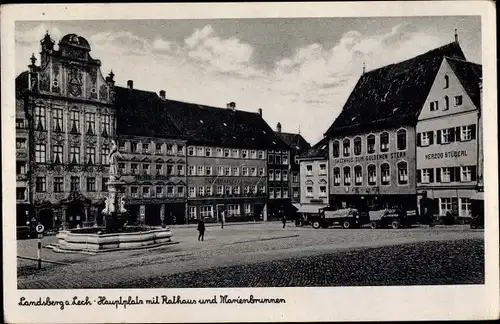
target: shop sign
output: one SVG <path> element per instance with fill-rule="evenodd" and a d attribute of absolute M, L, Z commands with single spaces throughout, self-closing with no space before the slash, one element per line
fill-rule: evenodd
<path fill-rule="evenodd" d="M 384 153 L 380 154 L 372 154 L 363 156 L 359 156 L 343 158 L 334 159 L 333 162 L 335 164 L 350 163 L 354 163 L 368 161 L 389 160 L 402 158 L 406 157 L 406 152 L 401 152 Z"/>
<path fill-rule="evenodd" d="M 426 154 L 425 157 L 426 160 L 449 159 L 450 159 L 468 156 L 468 152 L 465 150 L 452 150 L 454 151 L 442 152 L 438 152 Z"/>

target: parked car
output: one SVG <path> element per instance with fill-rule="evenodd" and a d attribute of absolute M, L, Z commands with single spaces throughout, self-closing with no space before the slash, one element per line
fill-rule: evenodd
<path fill-rule="evenodd" d="M 320 228 L 327 228 L 334 225 L 339 225 L 345 229 L 354 228 L 354 227 L 358 228 L 365 224 L 369 223 L 369 216 L 365 213 L 360 213 L 358 209 L 353 208 L 349 208 L 334 210 L 329 210 L 329 207 L 321 210 L 317 216 L 312 216 L 308 218 L 311 223 L 313 228 L 317 229 Z"/>

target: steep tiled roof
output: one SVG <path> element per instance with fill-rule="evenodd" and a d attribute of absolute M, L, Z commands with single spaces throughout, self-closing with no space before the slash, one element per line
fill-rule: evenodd
<path fill-rule="evenodd" d="M 156 93 L 133 89 L 119 87 L 115 87 L 116 95 L 116 101 L 117 135 L 127 135 L 151 137 L 170 138 L 181 138 L 181 134 L 178 129 L 168 115 L 163 103 Z"/>
<path fill-rule="evenodd" d="M 254 113 L 226 108 L 220 108 L 190 103 L 171 100 L 166 99 L 164 103 L 170 117 L 189 143 L 198 144 L 240 148 L 287 149 L 288 147 L 281 139 L 277 137 L 271 128 L 258 113 Z"/>
<path fill-rule="evenodd" d="M 344 135 L 410 123 L 415 123 L 432 85 L 437 72 L 445 56 L 465 60 L 465 57 L 457 41 L 402 62 L 385 66 L 362 75 L 346 102 L 340 114 L 324 135 L 331 136 Z"/>
<path fill-rule="evenodd" d="M 28 71 L 24 71 L 16 77 L 15 84 L 16 97 L 18 97 L 22 91 L 28 89 L 28 81 L 29 83 L 28 76 Z"/>
<path fill-rule="evenodd" d="M 460 81 L 462 85 L 473 102 L 479 109 L 480 105 L 480 94 L 479 83 L 481 79 L 482 75 L 482 66 L 478 64 L 461 60 L 453 58 L 445 57 L 448 63 Z"/>
<path fill-rule="evenodd" d="M 301 134 L 279 132 L 278 132 L 276 134 L 289 146 L 291 150 L 298 152 L 303 152 L 301 151 L 307 150 L 311 148 L 310 144 L 305 140 Z"/>
<path fill-rule="evenodd" d="M 316 158 L 327 158 L 328 156 L 328 139 L 326 136 L 311 148 L 300 155 L 299 158 L 303 159 Z"/>

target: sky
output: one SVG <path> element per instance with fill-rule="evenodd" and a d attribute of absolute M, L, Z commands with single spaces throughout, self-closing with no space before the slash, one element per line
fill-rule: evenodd
<path fill-rule="evenodd" d="M 170 99 L 226 108 L 227 102 L 236 102 L 236 109 L 255 112 L 262 107 L 264 120 L 274 129 L 279 121 L 283 132 L 300 133 L 313 145 L 318 142 L 339 113 L 361 74 L 364 62 L 367 71 L 404 60 L 454 41 L 454 30 L 457 29 L 460 44 L 468 60 L 481 64 L 481 22 L 478 16 L 433 17 L 323 18 L 176 20 L 119 20 L 55 21 L 17 21 L 15 26 L 16 56 L 16 75 L 26 70 L 31 54 L 39 55 L 41 38 L 48 31 L 57 44 L 64 35 L 74 33 L 87 38 L 91 47 L 90 55 L 102 62 L 101 71 L 105 77 L 111 69 L 115 74 L 116 85 L 126 86 L 127 80 L 134 80 L 134 88 L 158 92 L 164 89 Z"/>

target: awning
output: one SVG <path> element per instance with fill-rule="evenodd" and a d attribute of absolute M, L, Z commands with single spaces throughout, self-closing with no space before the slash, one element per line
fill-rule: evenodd
<path fill-rule="evenodd" d="M 484 192 L 477 192 L 477 193 L 473 195 L 470 199 L 473 200 L 484 200 Z"/>
<path fill-rule="evenodd" d="M 300 213 L 318 213 L 319 211 L 319 209 L 327 207 L 329 205 L 321 204 L 305 204 L 307 205 L 302 205 L 298 208 L 297 212 Z"/>

